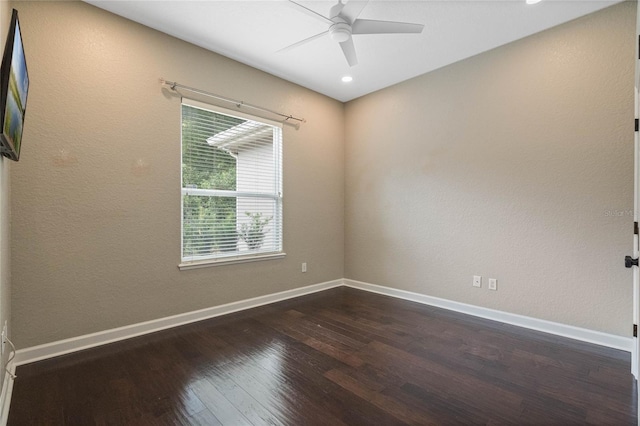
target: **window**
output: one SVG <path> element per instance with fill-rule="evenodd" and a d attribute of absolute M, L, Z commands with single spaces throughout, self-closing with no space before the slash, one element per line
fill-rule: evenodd
<path fill-rule="evenodd" d="M 247 116 L 191 101 L 183 100 L 182 113 L 182 257 L 181 268 L 260 259 L 283 256 L 282 249 L 282 129 L 279 124 Z"/>

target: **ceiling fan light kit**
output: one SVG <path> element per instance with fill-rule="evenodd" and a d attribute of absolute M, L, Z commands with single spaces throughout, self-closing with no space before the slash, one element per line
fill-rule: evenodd
<path fill-rule="evenodd" d="M 281 52 L 295 48 L 328 34 L 332 40 L 338 42 L 348 63 L 352 67 L 359 63 L 351 35 L 384 34 L 418 34 L 422 32 L 424 25 L 412 23 L 374 20 L 357 19 L 361 12 L 369 1 L 350 0 L 345 4 L 340 1 L 331 8 L 329 18 L 292 0 L 288 0 L 290 4 L 297 9 L 329 25 L 327 30 L 295 43 L 279 50 Z"/>
<path fill-rule="evenodd" d="M 351 38 L 352 30 L 351 26 L 345 22 L 338 22 L 329 27 L 329 32 L 331 39 L 339 43 L 347 41 Z"/>

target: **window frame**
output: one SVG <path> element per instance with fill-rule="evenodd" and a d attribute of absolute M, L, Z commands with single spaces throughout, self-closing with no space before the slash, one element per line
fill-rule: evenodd
<path fill-rule="evenodd" d="M 180 203 L 180 257 L 181 261 L 177 267 L 182 270 L 269 260 L 285 258 L 286 254 L 283 247 L 284 241 L 283 235 L 284 231 L 283 210 L 284 201 L 282 188 L 283 184 L 283 163 L 282 156 L 283 134 L 283 127 L 282 123 L 261 117 L 232 110 L 188 98 L 182 98 L 180 105 Z M 183 187 L 183 166 L 184 162 L 183 155 L 182 132 L 183 118 L 182 111 L 183 105 L 245 120 L 250 120 L 273 127 L 275 132 L 279 133 L 279 137 L 273 137 L 274 177 L 277 189 L 275 194 L 259 193 L 249 193 L 241 191 L 205 190 Z M 224 195 L 229 196 L 273 199 L 275 203 L 275 214 L 279 219 L 280 225 L 274 228 L 278 249 L 273 251 L 266 251 L 250 254 L 238 254 L 238 252 L 221 256 L 211 257 L 203 256 L 197 259 L 193 256 L 184 256 L 184 199 L 185 195 L 214 196 Z"/>

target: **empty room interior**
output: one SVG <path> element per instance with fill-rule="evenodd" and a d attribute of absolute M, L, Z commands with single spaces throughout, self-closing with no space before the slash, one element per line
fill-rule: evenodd
<path fill-rule="evenodd" d="M 0 307 L 2 378 L 0 424 L 264 425 L 483 424 L 638 424 L 637 363 L 637 217 L 637 113 L 638 14 L 636 1 L 244 1 L 90 1 L 17 1 L 0 3 L 0 40 L 5 49 L 0 79 L 3 119 L 0 170 Z M 9 99 L 19 99 L 19 133 L 13 133 Z"/>

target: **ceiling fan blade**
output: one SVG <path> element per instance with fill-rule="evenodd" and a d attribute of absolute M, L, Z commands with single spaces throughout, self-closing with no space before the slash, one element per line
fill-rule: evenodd
<path fill-rule="evenodd" d="M 322 21 L 327 24 L 331 25 L 334 23 L 330 19 L 318 13 L 313 10 L 306 7 L 292 0 L 289 0 L 289 4 L 298 10 L 306 14 Z"/>
<path fill-rule="evenodd" d="M 332 19 L 338 16 L 342 11 L 344 7 L 344 2 L 343 4 L 341 0 L 339 0 L 339 2 L 333 6 L 332 6 L 330 10 L 329 17 Z"/>
<path fill-rule="evenodd" d="M 364 8 L 368 3 L 369 0 L 357 1 L 359 0 L 349 0 L 346 4 L 342 9 L 340 15 L 344 18 L 350 23 L 354 23 Z"/>
<path fill-rule="evenodd" d="M 345 57 L 350 67 L 352 67 L 358 64 L 358 62 L 354 44 L 352 38 L 347 39 L 349 40 L 339 43 L 341 47 Z"/>
<path fill-rule="evenodd" d="M 328 34 L 328 30 L 312 36 L 290 45 L 283 48 L 277 51 L 276 53 L 284 52 L 295 48 L 305 44 L 321 37 Z"/>
<path fill-rule="evenodd" d="M 423 24 L 408 23 L 402 22 L 384 21 L 372 20 L 356 19 L 352 25 L 352 34 L 383 34 L 406 33 L 421 33 L 424 27 Z"/>

